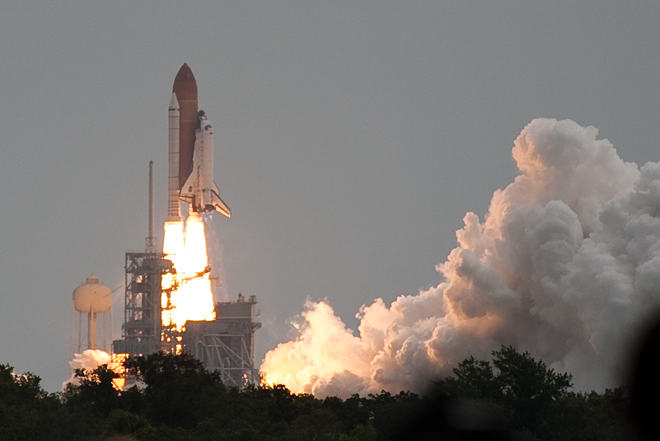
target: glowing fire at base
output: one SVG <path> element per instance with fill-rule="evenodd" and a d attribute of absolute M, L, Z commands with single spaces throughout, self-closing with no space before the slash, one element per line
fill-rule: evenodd
<path fill-rule="evenodd" d="M 191 213 L 185 223 L 181 221 L 167 221 L 164 226 L 164 240 L 163 251 L 173 263 L 177 272 L 175 276 L 167 275 L 163 277 L 162 285 L 163 289 L 169 289 L 176 283 L 177 288 L 171 292 L 169 306 L 165 293 L 162 299 L 162 324 L 166 327 L 175 325 L 177 330 L 181 331 L 187 320 L 215 320 L 214 304 L 206 249 L 204 225 L 199 215 Z"/>

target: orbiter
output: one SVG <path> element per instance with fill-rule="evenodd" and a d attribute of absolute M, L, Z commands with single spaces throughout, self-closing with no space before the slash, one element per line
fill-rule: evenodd
<path fill-rule="evenodd" d="M 179 201 L 188 202 L 191 210 L 200 214 L 216 211 L 230 218 L 230 210 L 220 197 L 218 189 L 213 180 L 213 165 L 214 153 L 213 130 L 207 119 L 204 111 L 199 109 L 198 102 L 196 81 L 191 70 L 187 64 L 183 64 L 176 76 L 173 86 L 173 91 L 168 113 L 169 118 L 169 161 L 168 200 L 168 220 L 181 220 Z"/>

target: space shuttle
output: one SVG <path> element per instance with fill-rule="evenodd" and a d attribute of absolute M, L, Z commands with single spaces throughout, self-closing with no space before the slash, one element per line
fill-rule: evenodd
<path fill-rule="evenodd" d="M 188 203 L 191 211 L 200 214 L 216 211 L 229 218 L 232 213 L 220 197 L 218 188 L 215 184 L 213 177 L 214 147 L 213 130 L 204 111 L 199 109 L 197 94 L 197 83 L 188 64 L 183 64 L 175 78 L 172 96 L 168 111 L 168 215 L 167 220 L 181 220 L 180 201 Z"/>

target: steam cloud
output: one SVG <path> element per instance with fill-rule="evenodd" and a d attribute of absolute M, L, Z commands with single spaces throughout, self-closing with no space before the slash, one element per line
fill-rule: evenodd
<path fill-rule="evenodd" d="M 112 357 L 108 353 L 102 350 L 94 349 L 88 349 L 80 353 L 75 353 L 73 359 L 69 361 L 69 365 L 72 371 L 79 369 L 84 369 L 88 371 L 94 370 L 102 365 L 110 363 Z M 65 390 L 67 384 L 72 383 L 76 384 L 78 380 L 73 373 L 72 373 L 69 379 L 62 383 L 62 390 Z"/>
<path fill-rule="evenodd" d="M 660 163 L 648 163 L 642 167 L 623 161 L 609 141 L 596 139 L 598 132 L 594 127 L 582 127 L 570 120 L 536 119 L 527 125 L 515 141 L 512 153 L 520 173 L 507 188 L 495 192 L 484 222 L 471 212 L 464 215 L 465 226 L 457 232 L 458 245 L 437 269 L 444 277 L 443 283 L 413 296 L 400 296 L 388 307 L 381 298 L 360 309 L 359 337 L 346 328 L 327 302 L 308 302 L 297 327 L 299 336 L 267 353 L 261 368 L 269 382 L 285 384 L 291 391 L 311 393 L 320 396 L 404 390 L 423 391 L 431 380 L 451 373 L 451 368 L 467 357 L 489 358 L 491 350 L 504 344 L 527 350 L 557 370 L 573 373 L 576 387 L 582 390 L 601 389 L 621 380 L 613 377 L 624 364 L 622 348 L 651 312 L 655 312 L 660 301 Z"/>

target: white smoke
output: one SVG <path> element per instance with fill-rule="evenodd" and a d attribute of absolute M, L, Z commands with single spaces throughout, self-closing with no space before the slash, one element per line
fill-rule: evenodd
<path fill-rule="evenodd" d="M 80 353 L 75 353 L 73 359 L 69 361 L 69 365 L 73 373 L 71 375 L 69 379 L 62 384 L 62 390 L 65 390 L 67 384 L 71 383 L 76 385 L 78 381 L 75 375 L 75 369 L 84 369 L 88 371 L 94 370 L 102 365 L 110 363 L 112 357 L 107 352 L 95 349 L 88 349 Z"/>
<path fill-rule="evenodd" d="M 451 373 L 451 368 L 466 357 L 489 358 L 490 351 L 504 344 L 527 350 L 557 370 L 573 373 L 576 387 L 582 390 L 601 389 L 620 380 L 613 377 L 623 367 L 622 348 L 650 312 L 656 311 L 660 301 L 660 163 L 648 163 L 642 167 L 622 161 L 609 141 L 596 139 L 598 132 L 594 127 L 582 127 L 571 120 L 535 119 L 517 136 L 512 153 L 520 172 L 512 184 L 495 192 L 483 223 L 473 212 L 464 216 L 465 227 L 457 232 L 458 245 L 437 269 L 444 277 L 442 284 L 413 296 L 400 296 L 388 307 L 380 298 L 360 310 L 359 336 L 352 335 L 326 302 L 308 302 L 297 340 L 284 343 L 268 353 L 261 367 L 270 383 L 282 383 L 295 392 L 345 396 L 355 393 L 408 390 L 422 391 L 431 380 Z"/>
<path fill-rule="evenodd" d="M 226 274 L 224 264 L 224 254 L 221 239 L 216 229 L 217 223 L 212 222 L 213 217 L 213 213 L 201 217 L 204 224 L 205 235 L 209 264 L 212 268 L 211 277 L 212 282 L 211 286 L 213 294 L 213 300 L 214 304 L 218 302 L 229 302 L 230 298 L 226 282 Z"/>

